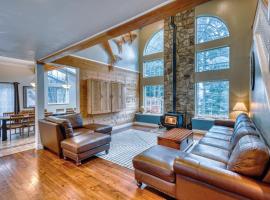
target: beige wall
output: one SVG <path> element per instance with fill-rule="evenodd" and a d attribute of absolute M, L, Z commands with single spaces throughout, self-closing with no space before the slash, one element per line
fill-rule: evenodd
<path fill-rule="evenodd" d="M 233 117 L 232 109 L 237 102 L 244 102 L 247 107 L 249 106 L 249 97 L 250 63 L 250 52 L 252 40 L 252 26 L 256 9 L 257 0 L 214 0 L 216 1 L 211 1 L 200 6 L 196 7 L 195 11 L 196 17 L 201 16 L 205 16 L 210 15 L 216 16 L 222 19 L 227 25 L 229 29 L 231 37 L 211 42 L 205 44 L 197 45 L 196 50 L 201 50 L 207 48 L 212 48 L 227 45 L 231 48 L 230 56 L 231 60 L 230 69 L 221 71 L 197 73 L 195 77 L 195 81 L 200 81 L 222 79 L 226 79 L 230 81 L 230 109 L 231 117 Z"/>
<path fill-rule="evenodd" d="M 160 21 L 144 27 L 139 31 L 140 40 L 139 38 L 139 61 L 140 81 L 140 106 L 143 106 L 143 89 L 144 85 L 162 85 L 164 82 L 164 78 L 162 77 L 153 77 L 145 79 L 143 77 L 143 61 L 151 60 L 159 58 L 163 58 L 163 53 L 159 53 L 148 56 L 143 56 L 144 49 L 146 45 L 149 40 L 153 35 L 155 33 L 164 28 L 164 21 Z"/>

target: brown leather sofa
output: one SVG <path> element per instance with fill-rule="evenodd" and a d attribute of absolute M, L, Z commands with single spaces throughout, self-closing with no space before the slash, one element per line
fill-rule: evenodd
<path fill-rule="evenodd" d="M 42 120 L 39 120 L 39 124 L 41 139 L 41 141 L 45 149 L 47 149 L 55 153 L 60 157 L 69 158 L 76 161 L 77 165 L 81 164 L 81 161 L 97 153 L 104 151 L 108 153 L 110 146 L 111 136 L 112 127 L 107 125 L 83 125 L 83 121 L 80 114 L 72 114 L 68 115 L 53 117 L 48 117 Z"/>
<path fill-rule="evenodd" d="M 270 199 L 270 178 L 269 155 L 269 150 L 259 131 L 256 128 L 247 115 L 242 114 L 237 119 L 235 123 L 224 121 L 218 121 L 194 147 L 190 152 L 183 152 L 166 147 L 157 145 L 136 156 L 133 160 L 133 164 L 135 169 L 135 177 L 139 187 L 143 183 L 155 188 L 168 195 L 177 199 L 186 200 L 204 199 L 211 200 L 219 200 L 244 199 L 263 200 Z"/>

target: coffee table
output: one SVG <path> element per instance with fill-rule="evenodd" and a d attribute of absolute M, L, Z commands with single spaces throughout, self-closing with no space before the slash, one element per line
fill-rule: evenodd
<path fill-rule="evenodd" d="M 175 128 L 168 131 L 167 131 L 159 136 L 158 137 L 158 144 L 164 146 L 165 146 L 183 151 L 186 151 L 193 143 L 193 134 L 192 130 L 181 128 Z"/>

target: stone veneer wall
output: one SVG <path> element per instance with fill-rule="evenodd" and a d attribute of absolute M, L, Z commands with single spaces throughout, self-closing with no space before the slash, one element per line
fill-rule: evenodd
<path fill-rule="evenodd" d="M 188 115 L 194 116 L 195 112 L 195 72 L 195 67 L 194 65 L 195 61 L 194 56 L 195 58 L 195 10 L 193 9 L 178 13 L 175 17 L 175 23 L 177 27 L 177 103 L 176 107 L 178 112 L 187 112 Z M 172 111 L 172 38 L 173 32 L 170 26 L 170 18 L 166 18 L 164 26 L 164 68 L 165 66 L 164 75 L 164 104 L 165 112 Z"/>

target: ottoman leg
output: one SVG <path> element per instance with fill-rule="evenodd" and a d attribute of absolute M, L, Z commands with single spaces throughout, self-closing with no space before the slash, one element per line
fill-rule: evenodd
<path fill-rule="evenodd" d="M 109 150 L 105 150 L 106 156 L 109 152 Z"/>
<path fill-rule="evenodd" d="M 77 160 L 76 163 L 77 166 L 81 165 L 81 160 Z"/>
<path fill-rule="evenodd" d="M 142 182 L 138 181 L 137 182 L 137 187 L 140 188 L 142 187 Z"/>

